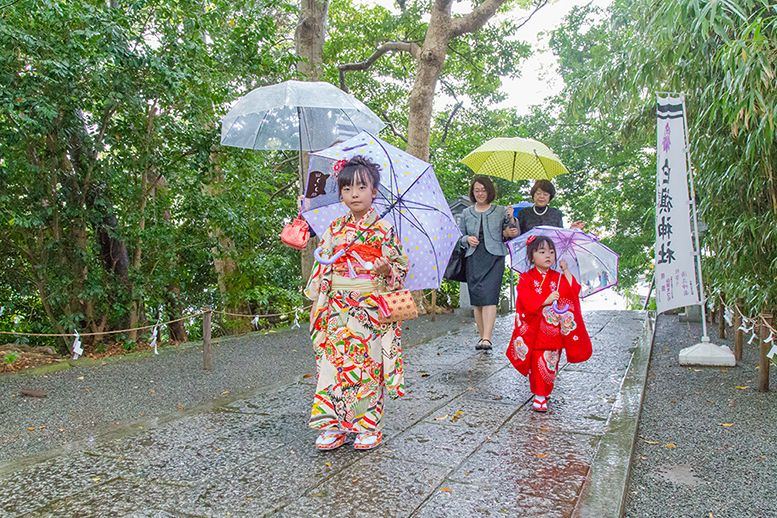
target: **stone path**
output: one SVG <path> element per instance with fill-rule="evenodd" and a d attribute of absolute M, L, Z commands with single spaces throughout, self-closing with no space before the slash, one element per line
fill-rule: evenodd
<path fill-rule="evenodd" d="M 584 364 L 563 366 L 548 415 L 533 414 L 527 406 L 530 396 L 527 382 L 508 365 L 503 350 L 511 329 L 512 317 L 499 318 L 493 354 L 475 353 L 472 327 L 408 348 L 406 352 L 408 397 L 387 404 L 386 443 L 373 452 L 355 452 L 350 445 L 333 452 L 319 453 L 311 446 L 317 434 L 305 426 L 315 380 L 290 376 L 287 383 L 224 405 L 187 415 L 117 438 L 102 440 L 30 465 L 18 462 L 0 467 L 0 516 L 122 516 L 145 517 L 190 516 L 486 516 L 571 516 L 576 510 L 580 515 L 603 516 L 594 510 L 607 507 L 609 515 L 619 514 L 629 456 L 612 454 L 608 447 L 625 438 L 630 456 L 629 423 L 637 416 L 643 379 L 634 378 L 635 358 L 646 356 L 644 312 L 594 312 L 585 316 L 594 342 L 594 357 Z"/>

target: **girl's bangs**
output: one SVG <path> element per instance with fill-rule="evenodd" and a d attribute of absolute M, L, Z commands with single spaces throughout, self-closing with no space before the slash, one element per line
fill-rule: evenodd
<path fill-rule="evenodd" d="M 371 185 L 372 181 L 369 171 L 365 167 L 353 166 L 344 168 L 338 175 L 338 185 L 340 189 L 347 186 L 357 185 L 362 184 L 366 186 L 376 187 Z"/>

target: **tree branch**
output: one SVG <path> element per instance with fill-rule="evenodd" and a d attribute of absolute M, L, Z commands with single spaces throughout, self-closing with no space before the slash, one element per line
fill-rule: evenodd
<path fill-rule="evenodd" d="M 407 144 L 408 140 L 406 136 L 397 130 L 385 111 L 381 111 L 381 115 L 384 121 L 391 131 L 393 135 L 402 140 Z"/>
<path fill-rule="evenodd" d="M 515 28 L 516 30 L 522 28 L 525 24 L 529 22 L 534 15 L 542 8 L 548 4 L 548 0 L 537 0 L 537 3 L 535 5 L 535 9 Z"/>
<path fill-rule="evenodd" d="M 486 0 L 466 16 L 455 18 L 452 24 L 452 36 L 457 37 L 467 33 L 475 32 L 484 26 L 493 16 L 496 12 L 507 0 Z M 528 22 L 538 10 L 547 5 L 548 0 L 537 0 L 534 10 L 529 15 L 516 29 L 520 28 Z"/>
<path fill-rule="evenodd" d="M 463 102 L 459 101 L 455 106 L 451 112 L 446 122 L 440 144 L 444 144 L 447 138 L 449 130 L 450 125 L 457 112 L 462 108 Z"/>
<path fill-rule="evenodd" d="M 343 91 L 349 92 L 345 83 L 345 72 L 352 71 L 361 71 L 369 69 L 379 58 L 388 52 L 407 52 L 417 59 L 420 52 L 420 46 L 414 42 L 388 42 L 379 46 L 367 60 L 361 62 L 340 64 L 338 67 L 339 71 L 340 87 Z"/>

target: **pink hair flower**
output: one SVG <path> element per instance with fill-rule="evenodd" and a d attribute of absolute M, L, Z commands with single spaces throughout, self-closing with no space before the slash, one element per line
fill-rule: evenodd
<path fill-rule="evenodd" d="M 337 173 L 343 169 L 347 163 L 347 161 L 345 160 L 339 160 L 334 163 L 333 168 L 333 172 Z"/>

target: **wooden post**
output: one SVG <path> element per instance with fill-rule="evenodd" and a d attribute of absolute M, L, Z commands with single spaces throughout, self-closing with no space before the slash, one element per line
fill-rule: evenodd
<path fill-rule="evenodd" d="M 766 356 L 771 347 L 771 343 L 764 342 L 770 333 L 766 324 L 767 323 L 771 324 L 772 320 L 772 315 L 769 313 L 761 313 L 762 320 L 759 323 L 759 342 L 760 346 L 759 357 L 759 392 L 769 392 L 769 374 L 770 362 L 767 356 Z"/>
<path fill-rule="evenodd" d="M 725 339 L 726 335 L 725 309 L 723 296 L 721 294 L 721 300 L 719 304 L 719 339 Z"/>
<path fill-rule="evenodd" d="M 431 311 L 432 313 L 431 320 L 434 321 L 436 320 L 436 312 L 437 306 L 436 301 L 437 297 L 437 293 L 436 289 L 432 289 L 431 298 Z"/>
<path fill-rule="evenodd" d="M 204 309 L 203 320 L 203 366 L 204 370 L 212 370 L 212 351 L 211 344 L 212 310 L 209 306 Z"/>
<path fill-rule="evenodd" d="M 734 332 L 734 349 L 735 359 L 737 362 L 741 361 L 743 352 L 744 333 L 740 328 L 743 322 L 740 312 L 742 307 L 741 300 L 737 300 L 734 313 L 734 322 L 733 326 Z"/>

